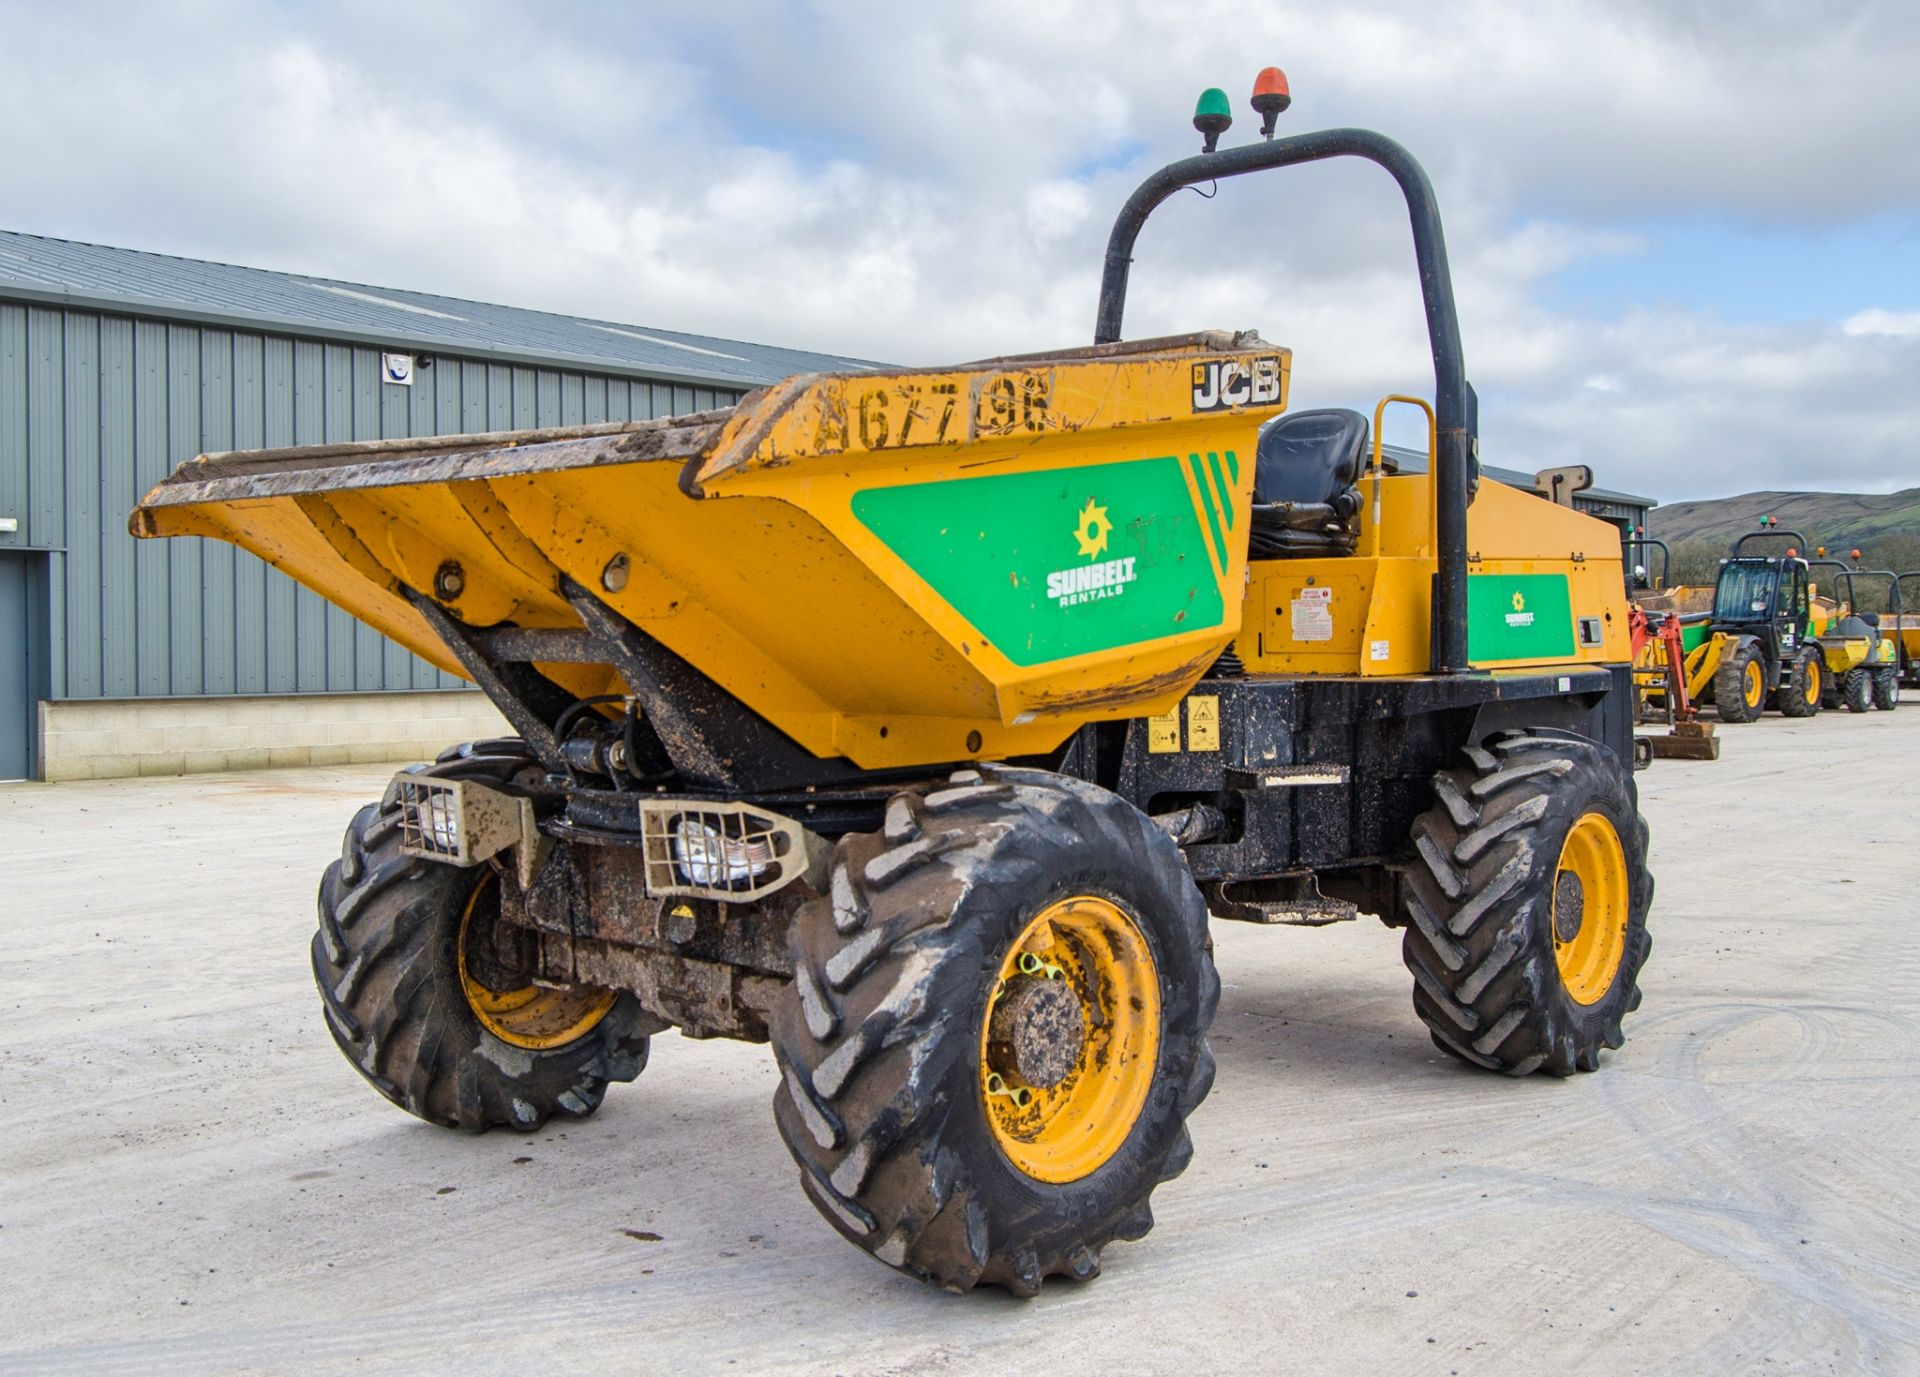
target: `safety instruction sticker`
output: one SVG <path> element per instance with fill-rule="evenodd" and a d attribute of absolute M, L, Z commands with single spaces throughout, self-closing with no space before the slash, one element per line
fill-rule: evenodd
<path fill-rule="evenodd" d="M 1292 624 L 1291 633 L 1293 640 L 1304 642 L 1330 641 L 1333 637 L 1332 588 L 1310 586 L 1301 589 L 1291 603 Z"/>
<path fill-rule="evenodd" d="M 1187 734 L 1188 750 L 1194 752 L 1213 752 L 1219 750 L 1219 701 L 1217 696 L 1207 695 L 1187 698 Z"/>
<path fill-rule="evenodd" d="M 1177 706 L 1168 712 L 1147 719 L 1148 731 L 1148 751 L 1153 754 L 1178 752 L 1180 748 L 1180 714 Z"/>

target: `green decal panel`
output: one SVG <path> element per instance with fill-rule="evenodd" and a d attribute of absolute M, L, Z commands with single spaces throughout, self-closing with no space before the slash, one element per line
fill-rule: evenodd
<path fill-rule="evenodd" d="M 1575 637 L 1568 580 L 1565 575 L 1477 574 L 1468 576 L 1469 661 L 1478 664 L 1503 661 L 1550 658 L 1571 659 L 1575 651 Z"/>
<path fill-rule="evenodd" d="M 1013 663 L 1024 667 L 1219 626 L 1226 615 L 1213 562 L 1178 457 L 1168 456 L 1036 473 L 1007 474 L 869 489 L 854 495 L 852 513 Z"/>

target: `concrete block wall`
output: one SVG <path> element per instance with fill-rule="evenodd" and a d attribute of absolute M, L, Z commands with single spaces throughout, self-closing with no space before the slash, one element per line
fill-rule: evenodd
<path fill-rule="evenodd" d="M 39 746 L 42 778 L 51 781 L 240 770 L 272 767 L 429 760 L 444 748 L 462 741 L 511 734 L 511 729 L 485 696 L 474 690 L 42 702 L 40 706 Z"/>

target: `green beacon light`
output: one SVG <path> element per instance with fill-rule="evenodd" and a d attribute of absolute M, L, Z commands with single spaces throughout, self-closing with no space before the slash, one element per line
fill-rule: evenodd
<path fill-rule="evenodd" d="M 1204 136 L 1203 153 L 1216 152 L 1218 139 L 1232 124 L 1230 101 L 1224 91 L 1219 88 L 1206 88 L 1199 97 L 1193 118 L 1193 126 Z"/>

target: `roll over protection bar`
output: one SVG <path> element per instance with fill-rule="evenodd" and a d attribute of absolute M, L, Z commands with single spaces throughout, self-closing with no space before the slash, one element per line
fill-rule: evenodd
<path fill-rule="evenodd" d="M 1791 537 L 1795 543 L 1792 548 L 1799 552 L 1799 557 L 1804 558 L 1809 551 L 1810 547 L 1804 534 L 1796 530 L 1771 527 L 1766 529 L 1745 533 L 1736 538 L 1729 550 L 1730 557 L 1738 557 L 1745 543 L 1754 539 L 1778 537 L 1782 538 Z"/>
<path fill-rule="evenodd" d="M 1664 589 L 1670 581 L 1671 559 L 1671 552 L 1667 542 L 1659 538 L 1647 537 L 1631 537 L 1623 540 L 1623 553 L 1630 558 L 1635 550 L 1651 551 L 1657 549 L 1661 556 L 1660 576 L 1656 588 Z M 1628 568 L 1626 572 L 1630 582 L 1633 572 L 1632 568 Z"/>
<path fill-rule="evenodd" d="M 1831 568 L 1837 570 L 1844 579 L 1846 587 L 1846 602 L 1849 609 L 1857 610 L 1858 605 L 1853 581 L 1854 569 L 1841 561 L 1825 558 L 1807 561 L 1809 572 L 1818 569 Z M 1839 580 L 1836 578 L 1836 593 Z"/>
<path fill-rule="evenodd" d="M 1120 340 L 1132 252 L 1138 234 L 1153 210 L 1180 189 L 1227 177 L 1341 157 L 1358 157 L 1380 165 L 1395 179 L 1405 199 L 1413 236 L 1434 369 L 1438 435 L 1436 448 L 1437 566 L 1432 593 L 1431 665 L 1435 673 L 1462 673 L 1468 670 L 1466 513 L 1478 480 L 1477 399 L 1466 377 L 1457 314 L 1439 210 L 1430 181 L 1417 160 L 1399 143 L 1369 129 L 1336 128 L 1206 153 L 1169 164 L 1142 181 L 1121 209 L 1110 234 L 1095 325 L 1096 345 Z"/>

